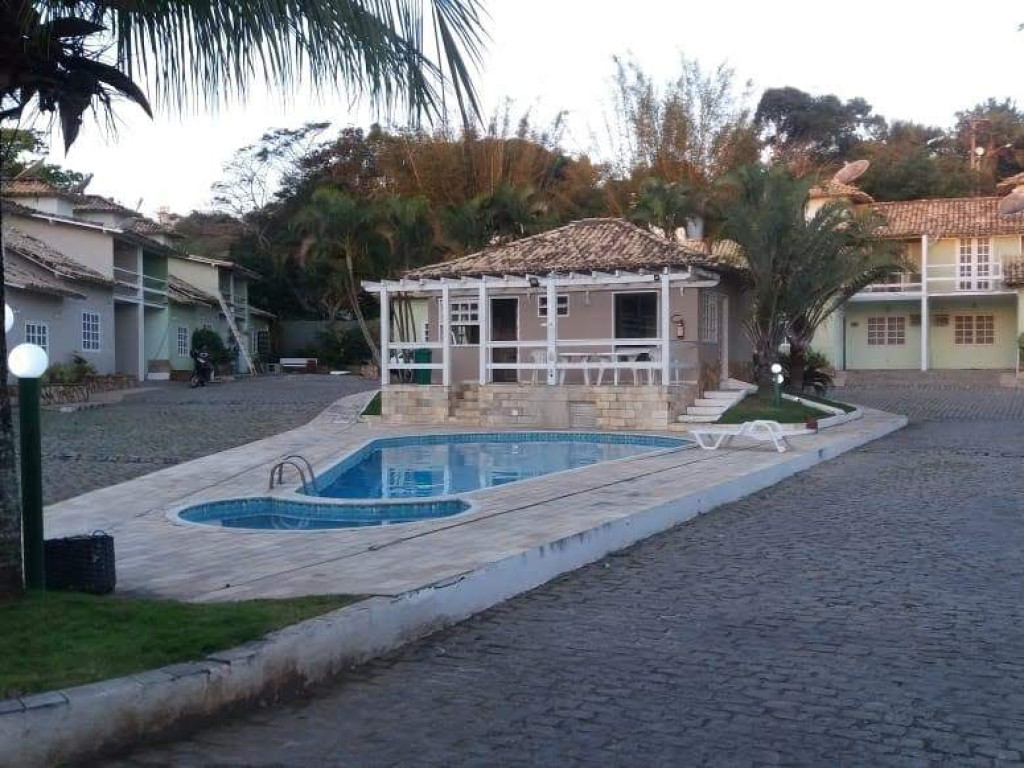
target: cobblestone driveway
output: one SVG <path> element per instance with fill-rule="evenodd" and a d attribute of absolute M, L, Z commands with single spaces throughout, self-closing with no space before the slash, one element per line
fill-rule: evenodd
<path fill-rule="evenodd" d="M 150 766 L 752 765 L 865 766 L 894 765 L 983 766 L 1020 761 L 1024 752 L 1024 510 L 1024 430 L 1019 422 L 923 420 L 892 436 L 563 578 L 358 671 L 312 700 L 260 712 L 203 732 L 187 741 L 138 753 L 119 766 Z"/>
<path fill-rule="evenodd" d="M 71 413 L 44 411 L 42 422 L 45 500 L 50 503 L 274 434 L 302 425 L 341 396 L 376 386 L 373 382 L 356 378 L 309 375 L 274 377 L 216 384 L 195 391 L 180 383 L 149 384 L 144 392 L 127 397 L 122 403 Z"/>

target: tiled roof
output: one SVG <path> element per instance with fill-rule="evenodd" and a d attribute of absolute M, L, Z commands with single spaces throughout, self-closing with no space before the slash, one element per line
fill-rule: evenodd
<path fill-rule="evenodd" d="M 190 306 L 215 306 L 219 303 L 216 298 L 176 276 L 170 275 L 168 279 L 168 296 L 171 301 L 178 304 Z"/>
<path fill-rule="evenodd" d="M 810 189 L 809 195 L 810 199 L 848 198 L 856 203 L 873 203 L 874 199 L 862 190 L 855 186 L 830 179 Z"/>
<path fill-rule="evenodd" d="M 71 194 L 70 198 L 74 201 L 74 211 L 95 212 L 113 212 L 129 216 L 138 216 L 137 212 L 124 206 L 109 198 L 98 195 L 90 194 Z"/>
<path fill-rule="evenodd" d="M 592 218 L 579 220 L 555 229 L 503 245 L 491 247 L 473 254 L 410 271 L 406 276 L 414 279 L 482 275 L 513 275 L 625 270 L 653 270 L 668 267 L 700 266 L 715 269 L 730 269 L 729 265 L 720 262 L 713 257 L 664 239 L 621 219 L 607 218 Z"/>
<path fill-rule="evenodd" d="M 3 183 L 2 192 L 4 196 L 19 197 L 64 196 L 63 192 L 42 179 L 34 178 L 27 178 L 23 179 L 12 179 Z"/>
<path fill-rule="evenodd" d="M 61 279 L 24 257 L 20 251 L 12 247 L 7 247 L 5 251 L 3 270 L 3 279 L 5 287 L 54 296 L 64 296 L 76 298 L 85 298 L 82 294 L 75 292 Z"/>
<path fill-rule="evenodd" d="M 38 265 L 55 276 L 74 281 L 78 280 L 103 285 L 112 285 L 113 281 L 100 273 L 71 259 L 41 240 L 12 227 L 4 228 L 4 242 L 5 250 L 16 252 L 26 259 Z"/>
<path fill-rule="evenodd" d="M 950 237 L 968 237 L 1024 234 L 1024 213 L 1005 215 L 999 214 L 998 207 L 1001 197 L 979 197 L 904 201 L 898 202 L 876 203 L 866 207 L 884 217 L 887 223 L 881 232 L 882 237 L 899 238 L 919 237 L 926 234 L 933 238 Z"/>
<path fill-rule="evenodd" d="M 182 238 L 180 234 L 160 223 L 148 218 L 136 215 L 131 218 L 124 221 L 119 225 L 122 229 L 146 236 L 159 235 L 176 238 Z"/>
<path fill-rule="evenodd" d="M 742 249 L 739 244 L 732 240 L 724 239 L 711 241 L 706 239 L 700 240 L 691 239 L 682 241 L 683 246 L 712 256 L 726 263 L 732 264 L 741 269 L 746 265 Z"/>
<path fill-rule="evenodd" d="M 1022 172 L 1004 179 L 997 183 L 996 190 L 998 194 L 1008 194 L 1013 191 L 1013 189 L 1024 184 L 1024 172 Z"/>

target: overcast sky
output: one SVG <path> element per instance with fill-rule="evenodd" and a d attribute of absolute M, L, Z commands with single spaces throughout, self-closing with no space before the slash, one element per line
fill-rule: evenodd
<path fill-rule="evenodd" d="M 994 0 L 975 6 L 920 0 L 863 0 L 855 4 L 830 4 L 815 0 L 687 2 L 678 0 L 483 0 L 490 13 L 491 43 L 477 83 L 488 112 L 511 97 L 519 107 L 548 118 L 561 108 L 569 110 L 570 129 L 566 142 L 572 150 L 591 150 L 593 137 L 604 133 L 613 54 L 631 53 L 650 73 L 663 80 L 677 73 L 680 52 L 699 59 L 707 69 L 723 61 L 735 68 L 739 82 L 753 81 L 752 107 L 763 88 L 790 85 L 812 93 L 834 93 L 845 99 L 863 95 L 883 116 L 949 126 L 954 112 L 992 96 L 1024 100 L 1020 66 L 1024 60 L 1024 33 L 1016 31 L 1024 17 L 1020 0 Z M 257 94 L 245 105 L 181 117 L 159 114 L 152 122 L 129 104 L 120 109 L 124 124 L 113 139 L 90 123 L 66 159 L 56 150 L 50 159 L 96 176 L 89 190 L 153 211 L 163 205 L 180 212 L 208 206 L 211 184 L 220 177 L 222 163 L 239 147 L 256 140 L 267 128 L 298 125 L 309 120 L 330 120 L 339 128 L 351 124 L 366 125 L 372 116 L 340 97 L 318 100 L 301 95 L 286 102 L 281 94 Z"/>

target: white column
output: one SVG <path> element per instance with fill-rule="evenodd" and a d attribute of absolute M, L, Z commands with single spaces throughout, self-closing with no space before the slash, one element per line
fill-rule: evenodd
<path fill-rule="evenodd" d="M 920 270 L 921 276 L 921 347 L 920 362 L 922 371 L 927 371 L 929 367 L 929 315 L 928 292 L 928 263 L 929 241 L 928 235 L 924 234 L 921 239 L 921 266 Z"/>
<path fill-rule="evenodd" d="M 671 303 L 669 273 L 666 269 L 661 276 L 660 293 L 661 359 L 661 382 L 664 387 L 671 383 L 671 372 L 672 368 L 671 361 L 672 350 L 671 329 Z"/>
<path fill-rule="evenodd" d="M 140 382 L 145 381 L 148 371 L 148 361 L 146 355 L 144 275 L 144 256 L 140 246 L 136 250 L 137 293 L 138 353 L 138 378 Z"/>
<path fill-rule="evenodd" d="M 721 313 L 720 322 L 722 338 L 721 342 L 720 367 L 720 377 L 723 383 L 729 378 L 729 356 L 730 352 L 729 347 L 730 328 L 729 321 L 729 296 L 724 294 L 721 297 Z"/>
<path fill-rule="evenodd" d="M 478 297 L 478 317 L 480 325 L 479 364 L 479 384 L 485 386 L 488 382 L 488 365 L 491 359 L 490 336 L 489 303 L 486 288 L 486 281 L 482 279 L 479 286 Z"/>
<path fill-rule="evenodd" d="M 447 388 L 451 383 L 451 333 L 450 286 L 445 282 L 442 287 L 442 293 L 440 326 L 442 335 L 443 375 L 442 384 Z"/>
<path fill-rule="evenodd" d="M 547 376 L 548 385 L 557 385 L 557 327 L 558 323 L 557 314 L 557 295 L 555 282 L 553 276 L 549 276 L 546 283 L 547 307 L 547 332 L 546 336 L 547 346 L 547 361 L 548 365 Z"/>
<path fill-rule="evenodd" d="M 390 296 L 387 287 L 382 284 L 380 288 L 380 362 L 381 388 L 387 388 L 390 383 L 390 348 L 391 326 Z"/>

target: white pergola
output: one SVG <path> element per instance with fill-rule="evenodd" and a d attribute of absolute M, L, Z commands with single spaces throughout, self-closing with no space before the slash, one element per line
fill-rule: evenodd
<path fill-rule="evenodd" d="M 361 285 L 367 292 L 378 293 L 381 307 L 381 386 L 388 387 L 392 370 L 441 370 L 443 386 L 451 386 L 451 325 L 450 302 L 452 292 L 474 292 L 478 303 L 480 331 L 479 358 L 479 384 L 488 384 L 492 369 L 546 370 L 548 385 L 558 385 L 558 371 L 585 369 L 586 363 L 558 362 L 558 346 L 591 347 L 656 343 L 661 352 L 657 363 L 633 363 L 630 368 L 659 369 L 662 382 L 669 382 L 671 375 L 671 331 L 670 292 L 673 286 L 684 288 L 708 288 L 718 286 L 720 279 L 717 274 L 700 268 L 687 267 L 654 271 L 627 270 L 534 274 L 481 275 L 444 278 L 365 281 Z M 557 297 L 559 289 L 587 290 L 614 287 L 648 287 L 659 286 L 659 335 L 657 339 L 561 339 L 558 334 Z M 548 309 L 545 340 L 505 342 L 490 340 L 489 297 L 500 291 L 540 288 L 546 291 Z M 440 296 L 440 342 L 396 342 L 391 339 L 391 295 Z M 492 363 L 490 350 L 502 348 L 546 348 L 546 358 L 544 363 Z M 419 363 L 393 358 L 391 353 L 415 349 L 428 349 L 441 351 L 441 362 Z"/>

